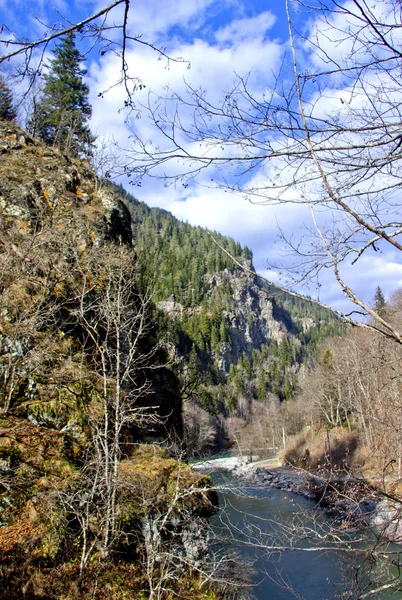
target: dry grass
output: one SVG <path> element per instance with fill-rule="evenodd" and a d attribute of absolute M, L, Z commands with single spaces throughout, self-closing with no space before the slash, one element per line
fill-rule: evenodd
<path fill-rule="evenodd" d="M 282 462 L 297 467 L 309 470 L 320 471 L 349 471 L 358 466 L 358 459 L 359 437 L 357 431 L 351 431 L 344 429 L 338 428 L 330 431 L 322 430 L 317 431 L 309 430 L 304 432 L 298 436 L 294 441 L 281 455 Z"/>

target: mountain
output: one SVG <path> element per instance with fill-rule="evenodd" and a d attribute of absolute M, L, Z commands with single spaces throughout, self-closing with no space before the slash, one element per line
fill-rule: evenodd
<path fill-rule="evenodd" d="M 290 295 L 256 275 L 252 261 L 252 252 L 229 237 L 181 222 L 168 212 L 157 208 L 150 208 L 136 199 L 123 188 L 109 183 L 104 186 L 123 200 L 131 216 L 133 241 L 137 267 L 141 275 L 143 290 L 152 289 L 159 331 L 173 359 L 186 400 L 184 414 L 191 445 L 197 452 L 215 450 L 233 442 L 225 424 L 227 419 L 241 417 L 246 425 L 251 414 L 253 400 L 267 404 L 269 399 L 289 400 L 297 389 L 298 379 L 303 377 L 310 366 L 318 343 L 327 337 L 344 333 L 345 327 L 332 312 L 311 301 Z M 207 419 L 211 431 L 207 440 L 194 442 L 194 427 L 198 429 L 200 419 Z M 196 409 L 196 419 L 185 418 Z"/>
<path fill-rule="evenodd" d="M 343 329 L 331 312 L 287 294 L 261 280 L 254 272 L 251 252 L 228 237 L 180 222 L 167 212 L 144 205 L 120 187 L 97 178 L 88 164 L 33 139 L 11 122 L 0 122 L 0 558 L 2 565 L 0 596 L 9 598 L 94 598 L 140 597 L 166 589 L 173 596 L 217 600 L 220 596 L 210 577 L 202 583 L 196 573 L 214 573 L 217 580 L 227 579 L 208 552 L 206 518 L 215 511 L 216 499 L 206 476 L 195 473 L 180 459 L 233 444 L 253 449 L 257 443 L 277 445 L 282 413 L 311 362 L 316 342 Z M 163 570 L 155 557 L 165 556 Z"/>

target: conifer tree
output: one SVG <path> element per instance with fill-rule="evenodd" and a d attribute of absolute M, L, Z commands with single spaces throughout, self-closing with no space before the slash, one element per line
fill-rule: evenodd
<path fill-rule="evenodd" d="M 381 289 L 379 285 L 378 284 L 374 297 L 374 309 L 381 317 L 384 313 L 385 307 L 386 305 L 385 298 Z"/>
<path fill-rule="evenodd" d="M 10 121 L 15 119 L 16 115 L 16 110 L 13 104 L 13 99 L 11 91 L 3 79 L 0 74 L 0 120 L 6 120 Z"/>
<path fill-rule="evenodd" d="M 82 80 L 86 72 L 80 65 L 84 59 L 75 46 L 74 34 L 70 33 L 61 39 L 61 43 L 54 49 L 54 57 L 48 66 L 49 70 L 44 76 L 45 83 L 42 96 L 35 107 L 30 124 L 30 128 L 33 134 L 38 136 L 48 143 L 74 155 L 88 155 L 95 139 L 86 123 L 91 117 L 92 109 L 88 101 L 89 88 Z"/>

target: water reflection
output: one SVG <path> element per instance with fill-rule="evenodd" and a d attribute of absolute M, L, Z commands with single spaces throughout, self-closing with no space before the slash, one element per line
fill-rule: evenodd
<path fill-rule="evenodd" d="M 252 597 L 257 600 L 292 600 L 296 599 L 313 600 L 332 599 L 349 596 L 351 559 L 345 559 L 345 554 L 333 550 L 309 551 L 319 536 L 323 536 L 319 544 L 326 547 L 335 545 L 332 540 L 325 540 L 325 535 L 330 530 L 331 520 L 325 513 L 314 510 L 314 503 L 302 497 L 271 488 L 239 485 L 241 481 L 225 473 L 215 472 L 212 479 L 218 488 L 222 510 L 212 520 L 213 529 L 227 549 L 237 549 L 250 566 L 246 568 L 252 584 Z M 346 532 L 337 541 L 358 549 L 368 545 L 368 533 Z M 297 550 L 273 551 L 260 546 L 289 546 L 289 535 L 293 540 L 294 546 L 306 548 L 308 552 Z M 375 598 L 400 598 L 400 592 L 387 591 L 381 595 L 371 596 Z"/>

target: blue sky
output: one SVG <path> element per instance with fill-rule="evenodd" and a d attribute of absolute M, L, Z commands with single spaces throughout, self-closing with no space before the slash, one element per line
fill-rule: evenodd
<path fill-rule="evenodd" d="M 101 142 L 109 143 L 113 140 L 126 148 L 130 148 L 130 128 L 144 139 L 158 139 L 140 105 L 146 103 L 149 92 L 161 93 L 167 84 L 180 94 L 184 89 L 184 80 L 196 87 L 202 86 L 213 101 L 219 101 L 232 86 L 237 76 L 249 76 L 250 86 L 257 95 L 270 86 L 288 50 L 288 35 L 284 0 L 263 2 L 238 0 L 179 0 L 171 3 L 160 0 L 139 0 L 131 4 L 129 29 L 132 34 L 142 34 L 142 39 L 164 49 L 173 57 L 182 57 L 191 63 L 169 63 L 159 59 L 155 52 L 139 44 L 131 44 L 127 55 L 130 71 L 147 86 L 136 94 L 139 112 L 127 125 L 123 110 L 124 94 L 121 88 L 114 88 L 102 98 L 97 95 L 116 81 L 120 67 L 117 57 L 110 53 L 101 56 L 96 47 L 88 56 L 86 65 L 93 109 L 92 128 Z M 281 244 L 278 240 L 278 223 L 288 237 L 301 231 L 304 225 L 311 225 L 310 211 L 304 206 L 262 206 L 248 203 L 243 197 L 205 186 L 206 180 L 201 180 L 199 185 L 167 187 L 165 181 L 143 180 L 141 188 L 128 188 L 138 199 L 170 211 L 180 218 L 230 235 L 253 249 L 255 268 L 275 282 L 279 280 L 279 270 L 274 270 L 267 264 L 289 260 L 281 254 Z M 1 20 L 19 36 L 31 39 L 44 33 L 43 23 L 54 24 L 80 20 L 105 5 L 101 0 L 63 1 L 0 0 Z M 388 295 L 402 284 L 402 268 L 399 257 L 393 252 L 367 254 L 361 258 L 356 269 L 346 265 L 343 273 L 359 295 L 367 301 L 373 297 L 377 284 Z M 297 289 L 341 309 L 347 309 L 347 303 L 331 273 L 324 270 L 320 282 L 313 281 L 309 287 L 300 285 Z M 296 14 L 297 25 L 302 29 L 314 26 L 309 13 Z M 262 180 L 267 172 L 262 169 L 254 176 Z M 119 8 L 109 21 L 118 21 Z M 343 93 L 340 87 L 335 90 L 334 97 Z M 83 42 L 80 48 L 83 52 L 89 46 Z M 114 156 L 114 160 L 125 160 Z"/>

